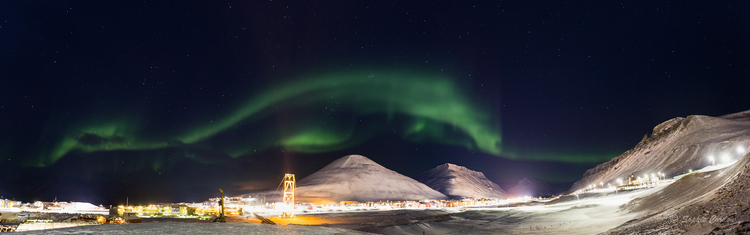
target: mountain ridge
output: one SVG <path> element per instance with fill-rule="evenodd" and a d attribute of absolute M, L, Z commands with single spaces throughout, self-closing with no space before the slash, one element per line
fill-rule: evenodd
<path fill-rule="evenodd" d="M 495 198 L 502 199 L 507 197 L 506 192 L 500 188 L 497 184 L 491 181 L 481 172 L 471 170 L 465 167 L 449 163 L 445 163 L 423 173 L 416 177 L 417 180 L 434 189 L 452 198 Z"/>

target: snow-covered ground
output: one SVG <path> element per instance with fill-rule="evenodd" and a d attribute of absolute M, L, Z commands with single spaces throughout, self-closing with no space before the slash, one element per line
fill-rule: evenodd
<path fill-rule="evenodd" d="M 0 208 L 0 213 L 13 213 L 20 214 L 35 213 L 58 214 L 92 214 L 105 215 L 109 214 L 109 209 L 89 209 L 91 210 L 83 209 L 72 209 L 50 210 L 44 210 L 36 208 Z"/>
<path fill-rule="evenodd" d="M 369 232 L 389 234 L 452 234 L 592 234 L 601 233 L 642 215 L 642 213 L 630 213 L 619 208 L 636 197 L 652 193 L 659 189 L 650 189 L 615 195 L 601 196 L 593 195 L 587 198 L 548 205 L 490 208 L 470 208 L 459 211 L 453 210 L 409 210 L 385 212 L 366 212 L 354 214 L 326 215 L 318 215 L 329 218 L 318 219 L 318 223 L 328 223 L 328 226 L 355 229 Z"/>
<path fill-rule="evenodd" d="M 103 234 L 107 235 L 154 234 L 262 234 L 264 235 L 283 234 L 367 234 L 368 233 L 358 231 L 338 228 L 315 227 L 311 226 L 272 225 L 245 223 L 191 223 L 167 222 L 165 223 L 143 223 L 119 225 L 104 225 L 86 226 L 49 230 L 45 230 L 41 233 L 54 235 L 61 234 Z M 14 234 L 40 234 L 41 231 L 33 231 L 31 232 L 20 232 Z"/>
<path fill-rule="evenodd" d="M 741 234 L 750 234 L 750 229 L 747 225 L 750 221 L 750 158 L 750 154 L 745 154 L 736 163 L 723 167 L 711 167 L 683 176 L 657 193 L 638 198 L 624 207 L 625 210 L 637 213 L 647 213 L 648 215 L 609 231 L 614 234 L 653 233 L 670 234 L 674 233 L 689 234 L 703 234 L 718 230 L 744 230 L 731 232 Z"/>
<path fill-rule="evenodd" d="M 360 232 L 367 232 L 387 234 L 459 234 L 592 234 L 601 233 L 642 215 L 644 213 L 633 213 L 621 210 L 621 207 L 637 197 L 652 194 L 661 188 L 657 188 L 626 193 L 610 194 L 588 193 L 579 200 L 571 200 L 545 205 L 522 206 L 518 207 L 476 208 L 417 209 L 311 214 L 301 214 L 292 219 L 270 218 L 275 222 L 285 225 L 266 225 L 243 223 L 212 224 L 208 223 L 181 223 L 169 222 L 120 225 L 101 225 L 49 230 L 43 231 L 47 234 L 215 234 L 339 234 L 356 234 Z"/>
<path fill-rule="evenodd" d="M 0 213 L 18 213 L 23 214 L 34 213 L 57 214 L 98 214 L 105 215 L 109 213 L 108 209 L 85 202 L 55 202 L 54 205 L 47 207 L 43 207 L 41 202 L 36 202 L 33 204 L 37 206 L 31 206 L 31 204 L 27 203 L 30 206 L 16 207 L 0 207 Z M 2 202 L 0 200 L 0 205 Z"/>
<path fill-rule="evenodd" d="M 747 212 L 750 180 L 750 158 L 744 157 L 735 164 L 698 170 L 670 184 L 661 184 L 657 187 L 617 193 L 604 190 L 565 196 L 545 203 L 533 202 L 524 206 L 485 208 L 406 209 L 375 211 L 343 211 L 338 213 L 300 214 L 292 219 L 270 218 L 281 225 L 255 225 L 244 223 L 211 224 L 207 223 L 152 223 L 121 225 L 106 225 L 47 230 L 45 234 L 212 234 L 216 233 L 225 234 L 354 234 L 361 232 L 388 234 L 597 234 L 647 234 L 654 233 L 671 234 L 675 233 L 702 234 L 716 229 L 734 232 L 743 226 L 750 228 L 750 225 L 736 223 L 747 219 L 748 214 L 740 215 L 743 209 Z M 707 218 L 705 214 L 721 216 L 716 219 Z"/>

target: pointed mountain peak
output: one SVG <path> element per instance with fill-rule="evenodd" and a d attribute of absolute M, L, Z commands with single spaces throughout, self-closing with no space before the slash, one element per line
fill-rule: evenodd
<path fill-rule="evenodd" d="M 446 163 L 431 169 L 434 171 L 472 171 L 467 168 L 463 166 L 456 165 L 451 163 Z"/>
<path fill-rule="evenodd" d="M 374 164 L 374 161 L 366 157 L 361 155 L 354 154 L 352 155 L 348 155 L 338 159 L 338 160 L 336 161 L 341 160 L 356 162 L 373 162 Z"/>
<path fill-rule="evenodd" d="M 382 167 L 382 166 L 370 159 L 364 156 L 360 155 L 347 155 L 336 160 L 331 163 L 322 169 L 343 168 L 352 168 L 363 167 L 368 165 L 371 166 Z"/>

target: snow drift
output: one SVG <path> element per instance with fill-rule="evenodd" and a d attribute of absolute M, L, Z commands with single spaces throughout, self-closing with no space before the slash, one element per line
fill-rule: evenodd
<path fill-rule="evenodd" d="M 518 197 L 529 196 L 535 197 L 544 196 L 551 196 L 555 194 L 554 189 L 551 185 L 543 181 L 533 178 L 531 179 L 523 178 L 514 186 L 507 191 L 511 195 Z"/>
<path fill-rule="evenodd" d="M 502 199 L 506 198 L 506 194 L 498 185 L 487 179 L 482 172 L 474 171 L 462 166 L 446 163 L 423 173 L 417 177 L 417 180 L 438 191 L 452 198 L 495 198 Z"/>
<path fill-rule="evenodd" d="M 310 202 L 314 203 L 348 201 L 368 201 L 441 199 L 447 198 L 445 195 L 415 180 L 388 169 L 361 155 L 349 155 L 334 161 L 320 170 L 298 181 L 296 191 L 296 199 L 300 202 Z"/>

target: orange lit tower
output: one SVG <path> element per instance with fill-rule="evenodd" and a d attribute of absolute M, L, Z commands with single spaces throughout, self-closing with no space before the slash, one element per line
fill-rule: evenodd
<path fill-rule="evenodd" d="M 283 202 L 288 204 L 290 206 L 289 207 L 288 211 L 282 212 L 281 217 L 284 218 L 290 218 L 294 217 L 292 212 L 294 209 L 294 193 L 296 185 L 295 175 L 293 174 L 285 174 L 284 181 Z"/>

